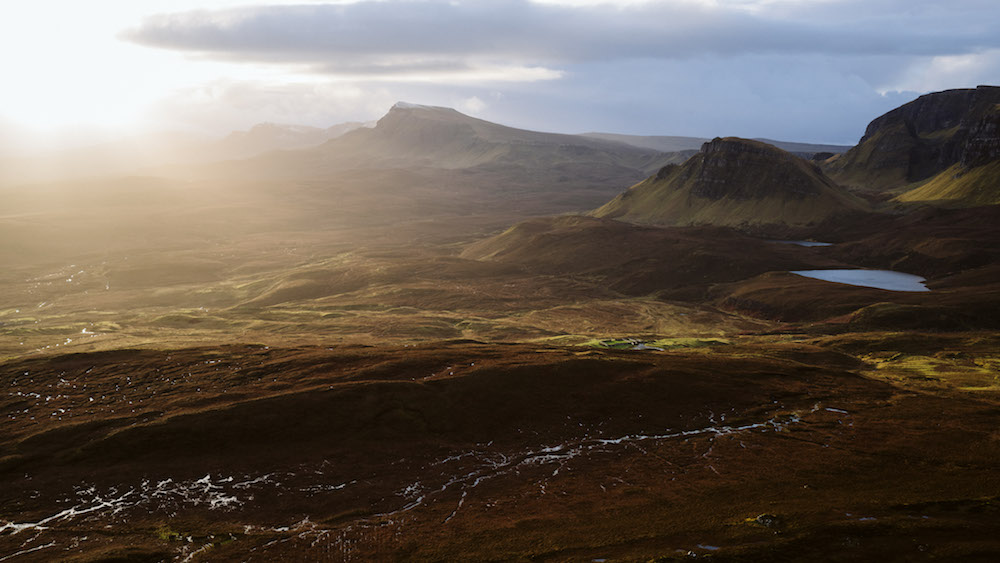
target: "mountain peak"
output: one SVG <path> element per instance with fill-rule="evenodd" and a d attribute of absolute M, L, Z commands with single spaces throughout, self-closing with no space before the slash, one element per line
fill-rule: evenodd
<path fill-rule="evenodd" d="M 391 109 L 416 109 L 427 108 L 431 106 L 429 106 L 411 103 L 403 101 L 398 101 L 393 105 Z"/>
<path fill-rule="evenodd" d="M 735 137 L 730 137 L 722 138 L 716 137 L 710 141 L 703 143 L 700 152 L 707 155 L 717 153 L 748 154 L 770 155 L 779 158 L 790 158 L 792 155 L 772 145 L 759 141 Z"/>
<path fill-rule="evenodd" d="M 403 101 L 398 101 L 392 106 L 391 110 L 421 110 L 442 111 L 458 113 L 457 111 L 452 108 L 441 106 L 434 106 L 417 104 Z"/>
<path fill-rule="evenodd" d="M 376 127 L 387 128 L 395 128 L 401 126 L 411 126 L 415 123 L 436 122 L 445 122 L 449 123 L 474 121 L 474 119 L 448 107 L 423 105 L 400 101 L 393 105 L 387 113 L 377 121 Z"/>

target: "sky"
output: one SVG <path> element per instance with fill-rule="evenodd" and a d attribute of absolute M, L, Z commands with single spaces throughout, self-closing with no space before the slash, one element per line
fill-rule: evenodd
<path fill-rule="evenodd" d="M 643 1 L 495 0 L 240 1 L 220 0 L 37 0 L 7 3 L 0 11 L 0 152 L 47 142 L 71 143 L 150 131 L 197 131 L 218 135 L 266 121 L 327 127 L 340 122 L 377 120 L 396 101 L 452 107 L 479 118 L 524 128 L 571 133 L 598 131 L 651 135 L 740 136 L 811 142 L 855 144 L 871 119 L 926 92 L 1000 82 L 1000 1 L 988 0 L 682 0 Z"/>

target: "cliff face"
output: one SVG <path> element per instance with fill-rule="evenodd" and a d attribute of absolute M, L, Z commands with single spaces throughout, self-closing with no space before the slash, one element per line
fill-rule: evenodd
<path fill-rule="evenodd" d="M 712 200 L 727 198 L 746 200 L 778 194 L 799 199 L 818 194 L 824 183 L 821 173 L 803 160 L 765 143 L 731 138 L 716 138 L 702 146 L 701 152 L 680 175 L 681 181 L 694 180 L 692 194 Z"/>
<path fill-rule="evenodd" d="M 682 164 L 664 167 L 657 174 L 638 184 L 594 212 L 594 216 L 620 219 L 631 222 L 664 225 L 708 224 L 734 226 L 748 226 L 772 224 L 805 225 L 845 211 L 864 209 L 865 205 L 832 182 L 814 164 L 765 143 L 737 138 L 717 138 L 703 145 L 701 151 Z"/>
<path fill-rule="evenodd" d="M 996 159 L 995 145 L 997 134 L 995 118 L 997 106 L 1000 102 L 1000 87 L 980 86 L 974 89 L 949 90 L 925 95 L 872 121 L 858 145 L 827 166 L 828 174 L 842 184 L 869 191 L 888 191 L 931 178 L 957 163 L 963 162 L 980 162 L 986 155 L 993 154 Z"/>
<path fill-rule="evenodd" d="M 1000 204 L 1000 106 L 969 128 L 959 152 L 958 161 L 921 184 L 899 195 L 896 200 L 902 202 L 910 202 L 948 207 L 970 207 Z"/>
<path fill-rule="evenodd" d="M 968 137 L 963 148 L 960 160 L 961 165 L 966 168 L 974 168 L 1000 159 L 1000 106 L 995 106 L 993 111 L 972 127 L 969 131 Z"/>
<path fill-rule="evenodd" d="M 968 128 L 971 124 L 969 120 L 1000 101 L 1000 87 L 988 86 L 980 86 L 974 89 L 956 89 L 928 94 L 887 113 L 871 122 L 859 144 L 864 143 L 879 131 L 897 122 L 903 122 L 913 136 L 919 137 L 958 126 Z"/>

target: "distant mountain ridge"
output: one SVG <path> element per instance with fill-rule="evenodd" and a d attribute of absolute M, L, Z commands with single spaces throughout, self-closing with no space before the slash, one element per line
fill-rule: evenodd
<path fill-rule="evenodd" d="M 702 224 L 744 226 L 772 224 L 803 225 L 817 222 L 839 213 L 866 209 L 866 203 L 841 188 L 823 174 L 817 166 L 780 149 L 758 141 L 735 138 L 717 138 L 703 145 L 701 151 L 681 165 L 669 165 L 593 212 L 593 216 L 618 219 L 634 223 L 677 226 Z"/>
<path fill-rule="evenodd" d="M 367 125 L 361 122 L 348 122 L 337 124 L 327 128 L 322 128 L 300 125 L 280 124 L 267 122 L 256 125 L 246 131 L 234 131 L 219 141 L 214 148 L 212 157 L 221 159 L 236 158 L 246 158 L 272 150 L 286 150 L 315 146 Z"/>
<path fill-rule="evenodd" d="M 330 157 L 348 159 L 356 165 L 376 166 L 426 166 L 449 169 L 494 165 L 542 166 L 589 162 L 651 171 L 661 164 L 661 151 L 577 135 L 538 132 L 510 127 L 468 116 L 450 108 L 398 102 L 372 128 L 353 131 L 324 145 L 323 149 Z"/>
<path fill-rule="evenodd" d="M 372 127 L 357 128 L 313 148 L 269 152 L 248 160 L 211 163 L 186 170 L 187 177 L 196 181 L 276 183 L 287 189 L 300 185 L 310 198 L 328 198 L 359 210 L 351 214 L 351 221 L 363 216 L 398 220 L 439 216 L 469 216 L 507 212 L 513 220 L 545 214 L 585 211 L 607 201 L 626 186 L 632 185 L 672 160 L 677 156 L 616 142 L 571 135 L 517 129 L 472 117 L 450 108 L 398 102 Z"/>
<path fill-rule="evenodd" d="M 318 145 L 368 124 L 357 122 L 347 122 L 324 128 L 288 124 L 266 123 L 258 124 L 246 131 L 235 131 L 218 139 L 189 133 L 166 133 L 145 135 L 114 142 L 57 151 L 35 156 L 6 158 L 0 159 L 0 184 L 51 182 L 81 177 L 96 177 L 138 173 L 150 168 L 249 158 L 272 151 L 300 149 Z"/>
<path fill-rule="evenodd" d="M 584 133 L 583 136 L 626 143 L 635 146 L 653 149 L 665 152 L 698 151 L 703 144 L 712 140 L 707 138 L 676 136 L 645 136 L 595 132 L 593 133 Z M 845 152 L 853 147 L 846 145 L 817 144 L 779 141 L 763 138 L 755 138 L 751 140 L 763 142 L 777 147 L 807 159 L 811 159 L 818 154 L 824 153 L 837 154 Z"/>

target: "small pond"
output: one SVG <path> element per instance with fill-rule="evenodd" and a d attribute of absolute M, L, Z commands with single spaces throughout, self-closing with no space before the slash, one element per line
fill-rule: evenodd
<path fill-rule="evenodd" d="M 833 269 L 831 270 L 812 270 L 792 271 L 791 273 L 810 278 L 858 286 L 869 287 L 894 291 L 923 292 L 930 291 L 924 284 L 925 278 L 905 273 L 885 270 L 849 269 Z"/>

